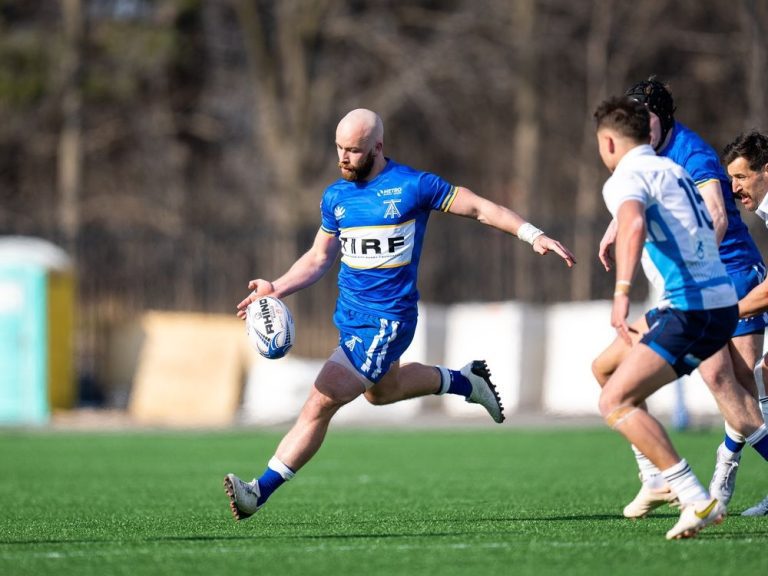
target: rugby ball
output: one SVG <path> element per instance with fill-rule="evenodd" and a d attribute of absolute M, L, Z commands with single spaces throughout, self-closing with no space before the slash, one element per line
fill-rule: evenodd
<path fill-rule="evenodd" d="M 295 338 L 295 326 L 290 310 L 282 301 L 277 298 L 269 296 L 265 296 L 257 299 L 246 307 L 246 328 L 248 337 L 252 346 L 264 357 L 270 359 L 278 359 L 286 355 L 293 345 Z"/>

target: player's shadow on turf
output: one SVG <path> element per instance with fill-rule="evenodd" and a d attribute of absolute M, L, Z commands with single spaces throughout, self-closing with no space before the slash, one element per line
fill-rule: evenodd
<path fill-rule="evenodd" d="M 610 514 L 580 514 L 548 516 L 544 515 L 524 516 L 517 516 L 486 518 L 480 518 L 474 517 L 466 523 L 486 522 L 493 523 L 511 523 L 528 522 L 557 521 L 570 521 L 599 520 L 614 521 L 618 520 L 623 521 L 633 521 L 625 518 L 619 514 L 614 513 Z M 661 519 L 668 518 L 678 518 L 679 514 L 656 513 L 653 517 Z"/>
<path fill-rule="evenodd" d="M 258 534 L 259 540 L 286 541 L 316 540 L 393 539 L 401 539 L 419 537 L 458 537 L 478 534 L 476 530 L 455 530 L 453 531 L 419 531 L 392 533 L 373 532 L 363 533 L 359 532 L 342 534 Z M 249 533 L 241 535 L 218 535 L 214 536 L 198 535 L 156 536 L 137 539 L 136 542 L 186 542 L 253 541 L 255 534 L 250 530 Z M 0 545 L 8 546 L 94 544 L 127 543 L 125 539 L 94 538 L 90 539 L 47 539 L 0 540 Z M 753 524 L 744 533 L 720 529 L 716 532 L 703 531 L 698 537 L 714 540 L 728 540 L 732 541 L 751 540 L 768 536 L 768 526 Z M 533 521 L 593 520 L 611 520 L 624 519 L 613 515 L 590 515 L 588 516 L 562 516 L 504 519 L 493 519 L 500 522 L 515 523 Z M 677 516 L 664 514 L 657 514 L 652 517 L 660 519 Z"/>

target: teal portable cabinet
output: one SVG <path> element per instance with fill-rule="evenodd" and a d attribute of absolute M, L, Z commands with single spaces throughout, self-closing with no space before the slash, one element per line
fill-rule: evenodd
<path fill-rule="evenodd" d="M 73 371 L 74 284 L 72 267 L 69 259 L 61 249 L 43 240 L 25 237 L 0 237 L 0 424 L 38 424 L 47 422 L 53 408 L 71 408 L 74 403 L 75 390 Z"/>

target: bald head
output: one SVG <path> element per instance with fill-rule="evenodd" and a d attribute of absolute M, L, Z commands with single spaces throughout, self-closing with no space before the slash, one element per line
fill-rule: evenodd
<path fill-rule="evenodd" d="M 382 170 L 386 163 L 383 153 L 383 123 L 380 117 L 373 111 L 361 108 L 353 110 L 345 115 L 338 124 L 336 132 L 336 143 L 342 177 L 350 181 L 369 180 L 373 178 Z"/>
<path fill-rule="evenodd" d="M 341 134 L 346 138 L 351 138 L 360 142 L 364 141 L 370 146 L 374 146 L 378 143 L 383 144 L 383 134 L 384 132 L 382 120 L 375 112 L 367 109 L 360 108 L 351 111 L 344 116 L 339 123 L 337 129 L 337 140 Z"/>

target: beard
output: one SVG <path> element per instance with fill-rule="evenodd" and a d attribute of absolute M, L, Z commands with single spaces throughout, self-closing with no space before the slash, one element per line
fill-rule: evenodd
<path fill-rule="evenodd" d="M 374 150 L 371 150 L 357 167 L 350 164 L 338 163 L 338 167 L 342 170 L 342 178 L 351 182 L 355 182 L 365 180 L 371 172 L 374 164 L 375 157 Z"/>

